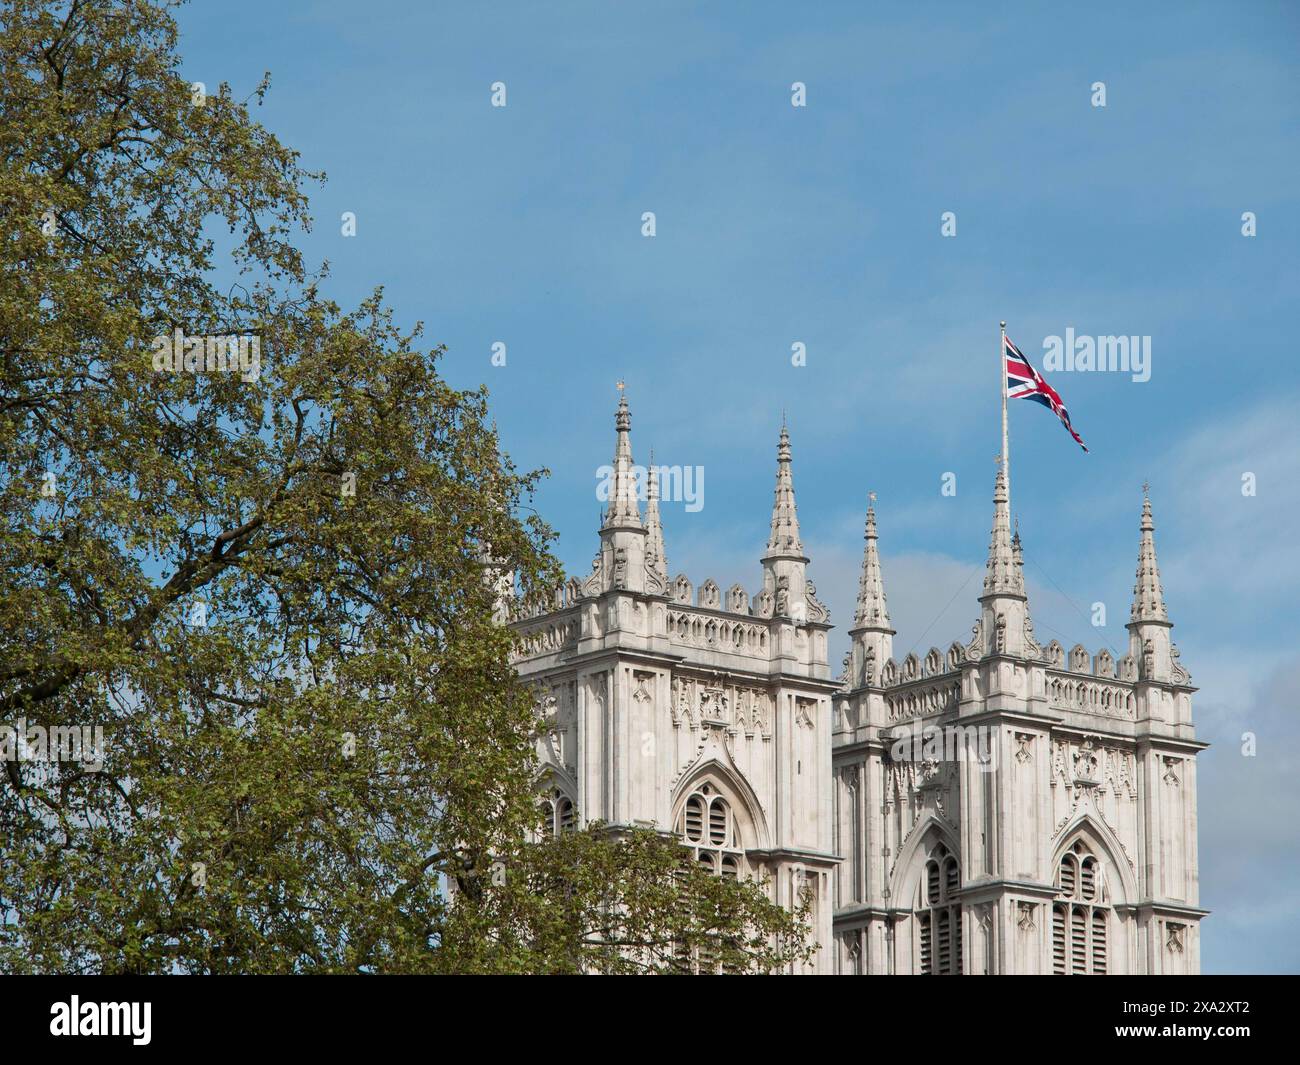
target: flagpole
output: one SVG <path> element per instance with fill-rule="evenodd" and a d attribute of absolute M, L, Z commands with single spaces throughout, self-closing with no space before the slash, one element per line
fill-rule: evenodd
<path fill-rule="evenodd" d="M 1005 353 L 1006 321 L 1000 321 L 1000 337 L 998 357 L 999 363 L 999 375 L 1001 402 L 1002 436 L 1002 450 L 1001 454 L 1003 470 L 1007 485 L 1008 499 L 1009 501 L 1009 455 L 1007 401 L 1008 382 Z"/>

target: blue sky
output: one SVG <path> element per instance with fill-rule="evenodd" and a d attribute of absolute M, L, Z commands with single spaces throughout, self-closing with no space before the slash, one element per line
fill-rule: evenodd
<path fill-rule="evenodd" d="M 381 283 L 398 318 L 450 347 L 443 372 L 460 387 L 487 382 L 505 446 L 520 465 L 554 471 L 537 499 L 570 572 L 585 573 L 596 544 L 596 469 L 611 459 L 616 379 L 627 381 L 637 460 L 705 468 L 704 508 L 664 507 L 670 570 L 757 588 L 782 410 L 790 421 L 800 519 L 812 574 L 837 623 L 837 667 L 854 598 L 866 492 L 876 490 L 886 584 L 902 654 L 965 636 L 974 619 L 999 438 L 997 320 L 1040 368 L 1047 335 L 1150 336 L 1151 380 L 1107 372 L 1050 374 L 1092 452 L 1084 456 L 1044 408 L 1012 404 L 1012 501 L 1024 535 L 1033 616 L 1041 639 L 1124 649 L 1143 479 L 1150 479 L 1165 590 L 1183 660 L 1201 689 L 1193 706 L 1200 736 L 1215 745 L 1199 759 L 1204 971 L 1300 971 L 1300 551 L 1300 441 L 1295 316 L 1300 285 L 1300 9 L 1288 4 L 1021 5 L 561 4 L 198 2 L 180 10 L 185 76 L 248 93 L 268 69 L 273 89 L 257 116 L 329 180 L 312 194 L 317 226 L 301 243 L 311 259 L 330 261 L 329 293 L 349 307 Z M 1087 615 L 1094 601 L 1107 604 L 1108 626 L 1095 630 Z M 340 235 L 342 212 L 356 212 L 357 236 Z M 806 83 L 807 107 L 791 107 L 793 82 Z M 506 83 L 507 107 L 489 105 L 495 81 Z M 1257 756 L 1241 756 L 1244 731 L 1257 734 Z M 656 213 L 656 236 L 641 236 L 644 211 Z M 1242 236 L 1244 211 L 1256 213 L 1257 236 Z M 939 233 L 946 211 L 956 213 L 956 236 Z M 506 366 L 489 363 L 496 341 L 506 343 Z M 806 344 L 807 365 L 790 364 L 794 343 Z M 946 472 L 956 474 L 956 496 L 939 494 Z M 1096 81 L 1105 82 L 1106 107 L 1091 106 Z M 1255 474 L 1256 495 L 1242 495 L 1242 474 Z"/>

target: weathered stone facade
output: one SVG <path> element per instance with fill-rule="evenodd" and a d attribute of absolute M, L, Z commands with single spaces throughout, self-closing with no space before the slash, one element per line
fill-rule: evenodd
<path fill-rule="evenodd" d="M 517 669 L 535 687 L 549 726 L 539 746 L 542 791 L 558 830 L 581 819 L 673 831 L 718 875 L 766 875 L 774 897 L 786 904 L 810 890 L 820 952 L 807 971 L 823 973 L 1160 973 L 1199 972 L 1195 767 L 1190 680 L 1173 645 L 1156 562 L 1150 502 L 1143 502 L 1138 573 L 1125 656 L 1037 643 L 1029 616 L 1018 534 L 1012 536 L 1006 478 L 999 468 L 987 572 L 972 639 L 895 662 L 873 508 L 869 506 L 858 600 L 844 675 L 832 680 L 827 661 L 828 614 L 808 577 L 795 508 L 789 435 L 781 429 L 770 536 L 757 592 L 669 577 L 653 477 L 643 519 L 633 467 L 628 404 L 620 399 L 610 499 L 590 575 L 569 581 L 557 601 L 514 622 L 530 639 Z"/>

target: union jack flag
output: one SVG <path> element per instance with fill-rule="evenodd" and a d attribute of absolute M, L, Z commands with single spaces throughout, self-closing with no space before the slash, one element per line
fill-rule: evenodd
<path fill-rule="evenodd" d="M 1003 340 L 1007 382 L 1007 399 L 1026 398 L 1040 403 L 1054 412 L 1075 441 L 1087 453 L 1088 449 L 1072 426 L 1068 411 L 1058 393 L 1049 385 L 1008 337 L 1004 335 Z"/>

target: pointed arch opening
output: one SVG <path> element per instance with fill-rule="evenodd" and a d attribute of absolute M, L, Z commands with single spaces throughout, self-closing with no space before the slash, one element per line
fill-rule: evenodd
<path fill-rule="evenodd" d="M 1130 890 L 1124 867 L 1117 862 L 1100 829 L 1092 820 L 1086 818 L 1066 830 L 1053 862 L 1053 882 L 1058 892 L 1051 909 L 1051 937 L 1052 973 L 1058 975 L 1106 975 L 1116 969 L 1116 948 L 1121 929 L 1115 903 L 1124 901 Z"/>
<path fill-rule="evenodd" d="M 911 934 L 912 973 L 928 975 L 959 975 L 963 972 L 962 948 L 963 916 L 961 903 L 962 873 L 958 847 L 950 832 L 934 817 L 912 834 L 912 842 L 903 848 L 894 880 L 895 897 L 908 903 L 912 909 Z"/>

